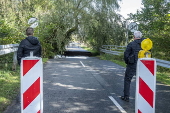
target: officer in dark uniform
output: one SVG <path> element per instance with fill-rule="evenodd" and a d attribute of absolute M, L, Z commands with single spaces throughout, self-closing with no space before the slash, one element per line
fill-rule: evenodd
<path fill-rule="evenodd" d="M 138 53 L 141 49 L 142 51 L 140 44 L 141 46 L 141 42 L 146 38 L 142 38 L 142 33 L 139 31 L 135 31 L 134 34 L 134 41 L 133 41 L 128 44 L 126 49 L 124 53 L 124 60 L 127 65 L 126 68 L 124 80 L 124 95 L 122 96 L 121 97 L 122 100 L 129 102 L 130 90 L 130 84 L 132 79 L 135 74 L 136 76 L 136 69 L 138 57 Z M 134 55 L 134 62 L 132 63 L 130 63 L 129 58 L 133 53 Z"/>

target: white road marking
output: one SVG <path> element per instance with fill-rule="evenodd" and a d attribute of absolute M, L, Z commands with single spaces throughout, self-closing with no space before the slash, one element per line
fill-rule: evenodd
<path fill-rule="evenodd" d="M 80 60 L 80 64 L 81 63 L 84 68 L 85 66 Z"/>
<path fill-rule="evenodd" d="M 119 109 L 122 113 L 127 113 L 118 103 L 112 96 L 108 96 L 112 101 Z"/>

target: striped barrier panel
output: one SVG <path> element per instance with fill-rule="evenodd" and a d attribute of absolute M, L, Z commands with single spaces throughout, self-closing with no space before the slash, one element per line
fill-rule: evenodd
<path fill-rule="evenodd" d="M 135 113 L 155 113 L 155 101 L 156 85 L 156 60 L 152 58 L 142 58 L 138 60 L 137 64 L 137 68 L 136 85 L 136 96 L 135 109 Z"/>
<path fill-rule="evenodd" d="M 43 113 L 43 68 L 42 59 L 37 57 L 26 57 L 21 60 L 21 113 Z"/>

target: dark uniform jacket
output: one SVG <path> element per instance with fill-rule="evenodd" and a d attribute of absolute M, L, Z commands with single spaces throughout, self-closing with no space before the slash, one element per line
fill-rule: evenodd
<path fill-rule="evenodd" d="M 41 57 L 41 46 L 39 41 L 36 37 L 30 36 L 27 37 L 23 40 L 21 42 L 18 48 L 17 55 L 18 64 L 20 65 L 21 61 L 21 58 L 25 57 L 30 56 L 30 52 L 33 51 L 33 56 Z"/>
<path fill-rule="evenodd" d="M 142 39 L 137 39 L 133 41 L 128 44 L 126 49 L 124 53 L 124 60 L 126 64 L 132 68 L 135 68 L 136 70 L 136 66 L 138 58 L 138 53 L 141 49 L 142 51 L 141 46 L 141 42 L 146 38 L 140 38 Z M 131 65 L 128 61 L 128 57 L 132 54 L 136 55 L 135 56 L 135 62 L 132 64 Z"/>

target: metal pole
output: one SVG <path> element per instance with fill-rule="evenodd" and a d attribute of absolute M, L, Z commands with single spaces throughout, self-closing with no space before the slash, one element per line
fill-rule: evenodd
<path fill-rule="evenodd" d="M 125 43 L 126 47 L 128 43 L 128 30 L 126 29 L 127 30 L 126 33 L 126 45 Z"/>
<path fill-rule="evenodd" d="M 126 19 L 126 40 L 125 44 L 127 47 L 128 41 L 128 21 Z"/>

